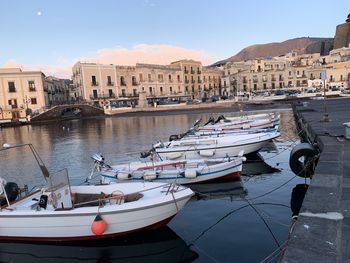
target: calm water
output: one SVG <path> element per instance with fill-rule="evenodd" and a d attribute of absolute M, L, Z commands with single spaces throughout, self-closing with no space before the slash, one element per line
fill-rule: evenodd
<path fill-rule="evenodd" d="M 269 145 L 260 155 L 267 161 L 261 162 L 255 157 L 244 165 L 244 171 L 247 175 L 242 177 L 242 181 L 223 184 L 199 185 L 192 187 L 199 194 L 164 228 L 159 230 L 102 242 L 58 245 L 41 245 L 17 243 L 0 243 L 0 262 L 82 262 L 165 262 L 260 262 L 286 240 L 291 216 L 289 205 L 292 188 L 303 180 L 294 177 L 293 173 L 289 170 L 288 161 L 291 146 L 297 143 L 293 117 L 291 111 L 283 111 L 281 125 L 282 135 L 275 144 Z M 92 167 L 91 156 L 97 152 L 104 154 L 107 163 L 115 163 L 138 159 L 140 151 L 148 150 L 151 144 L 160 139 L 166 141 L 171 134 L 177 134 L 186 131 L 197 118 L 208 119 L 208 114 L 190 114 L 184 115 L 105 118 L 59 122 L 46 125 L 9 128 L 0 130 L 0 143 L 18 144 L 23 143 L 32 143 L 51 172 L 68 168 L 72 184 L 80 184 L 89 174 Z M 37 169 L 29 152 L 21 150 L 1 152 L 1 176 L 18 177 L 23 176 L 33 184 Z M 278 188 L 291 178 L 290 182 Z M 253 199 L 249 204 L 247 198 Z"/>

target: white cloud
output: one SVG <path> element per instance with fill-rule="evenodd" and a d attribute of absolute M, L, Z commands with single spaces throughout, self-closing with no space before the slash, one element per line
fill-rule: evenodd
<path fill-rule="evenodd" d="M 118 46 L 112 48 L 108 48 L 97 50 L 95 55 L 88 57 L 84 57 L 73 59 L 68 59 L 61 57 L 57 57 L 56 65 L 42 64 L 24 64 L 26 65 L 19 64 L 16 60 L 11 59 L 2 65 L 0 67 L 15 68 L 13 67 L 21 68 L 24 70 L 38 70 L 43 72 L 47 75 L 53 75 L 62 78 L 70 78 L 73 64 L 78 61 L 84 61 L 95 62 L 103 64 L 130 65 L 134 65 L 137 63 L 145 63 L 166 65 L 178 60 L 185 59 L 191 59 L 201 61 L 204 66 L 212 63 L 219 59 L 203 51 L 199 50 L 185 48 L 172 45 L 162 44 L 138 44 L 129 49 Z"/>
<path fill-rule="evenodd" d="M 119 47 L 108 49 L 101 49 L 97 51 L 97 56 L 90 58 L 86 57 L 80 59 L 82 60 L 95 61 L 99 63 L 106 64 L 131 65 L 138 63 L 165 64 L 165 65 L 177 60 L 184 59 L 192 59 L 200 61 L 205 65 L 211 64 L 216 61 L 215 57 L 214 57 L 203 51 L 199 50 L 189 49 L 172 45 L 162 44 L 138 44 L 129 49 L 121 47 Z"/>

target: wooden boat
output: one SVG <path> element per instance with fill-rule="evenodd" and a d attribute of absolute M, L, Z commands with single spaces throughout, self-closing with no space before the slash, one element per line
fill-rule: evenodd
<path fill-rule="evenodd" d="M 175 182 L 179 184 L 188 184 L 208 182 L 222 182 L 235 180 L 239 179 L 242 168 L 242 163 L 245 159 L 245 157 L 226 158 L 199 160 L 184 160 L 174 161 L 170 160 L 141 162 L 133 162 L 111 166 L 104 164 L 103 159 L 100 154 L 96 154 L 92 157 L 95 161 L 95 168 L 93 169 L 100 171 L 101 179 L 102 183 L 133 181 L 148 181 L 171 182 Z"/>
<path fill-rule="evenodd" d="M 69 182 L 68 173 L 66 169 L 53 174 L 50 174 L 31 144 L 24 144 L 30 147 L 37 161 L 46 181 L 46 186 L 37 187 L 30 191 L 19 182 L 12 182 L 0 181 L 0 191 L 2 195 L 0 215 L 0 239 L 10 240 L 61 241 L 94 239 L 122 235 L 149 228 L 155 228 L 166 225 L 189 200 L 193 194 L 191 190 L 183 186 L 154 182 L 139 182 L 104 185 L 89 185 L 71 186 Z M 6 145 L 7 149 L 18 147 Z"/>

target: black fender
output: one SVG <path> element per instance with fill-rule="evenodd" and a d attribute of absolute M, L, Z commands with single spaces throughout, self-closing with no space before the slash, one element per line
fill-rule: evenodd
<path fill-rule="evenodd" d="M 292 171 L 297 175 L 304 178 L 304 177 L 308 178 L 313 175 L 314 170 L 307 168 L 305 168 L 305 164 L 313 158 L 319 153 L 317 149 L 312 145 L 308 143 L 300 143 L 299 145 L 295 146 L 292 150 L 290 154 L 289 165 Z M 304 156 L 304 162 L 301 162 L 299 159 Z"/>

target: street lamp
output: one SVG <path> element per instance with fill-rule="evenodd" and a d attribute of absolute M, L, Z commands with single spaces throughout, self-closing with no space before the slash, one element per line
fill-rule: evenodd
<path fill-rule="evenodd" d="M 324 109 L 324 114 L 322 119 L 320 120 L 324 122 L 329 122 L 331 121 L 329 117 L 327 109 L 326 94 L 326 78 L 327 80 L 326 72 L 326 64 L 325 59 L 324 57 L 322 63 L 321 80 L 323 80 L 324 98 L 324 105 L 323 103 Z"/>

